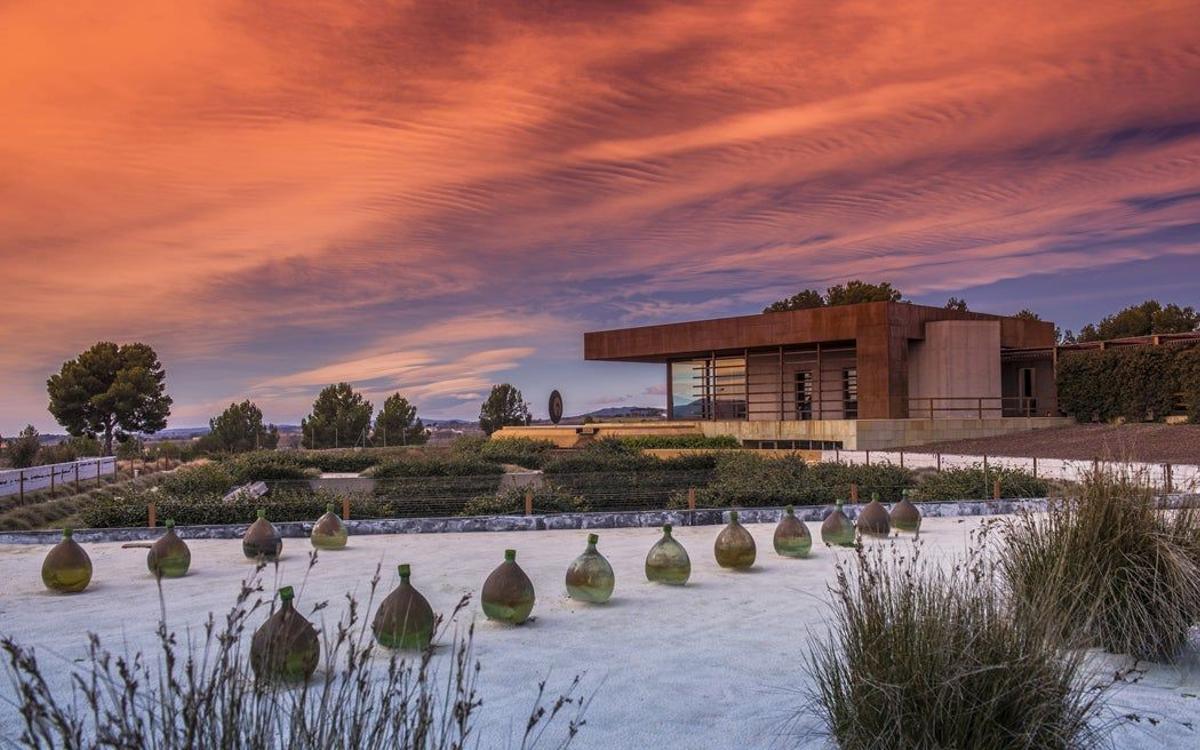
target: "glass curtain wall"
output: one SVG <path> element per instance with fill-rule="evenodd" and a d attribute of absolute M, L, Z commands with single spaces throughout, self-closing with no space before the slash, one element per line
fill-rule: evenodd
<path fill-rule="evenodd" d="M 670 371 L 672 393 L 670 418 L 680 420 L 724 420 L 745 419 L 747 390 L 745 357 L 741 356 L 714 356 L 710 357 L 670 362 Z"/>

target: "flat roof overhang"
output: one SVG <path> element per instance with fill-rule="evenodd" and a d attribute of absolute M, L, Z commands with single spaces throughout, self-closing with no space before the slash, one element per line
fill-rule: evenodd
<path fill-rule="evenodd" d="M 866 334 L 891 338 L 920 339 L 924 337 L 924 323 L 939 320 L 996 320 L 1001 322 L 1001 342 L 1004 347 L 1054 345 L 1053 323 L 969 312 L 961 312 L 908 303 L 875 302 L 858 304 L 590 332 L 584 333 L 584 358 L 590 360 L 662 363 L 674 359 L 718 353 L 736 353 L 747 349 L 854 341 Z"/>

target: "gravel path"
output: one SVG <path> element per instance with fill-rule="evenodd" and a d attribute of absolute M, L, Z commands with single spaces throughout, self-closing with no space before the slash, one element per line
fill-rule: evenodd
<path fill-rule="evenodd" d="M 988 455 L 1089 460 L 1093 458 L 1161 463 L 1200 464 L 1200 425 L 1133 424 L 1117 425 L 1088 424 L 1037 430 L 995 437 L 933 443 L 906 449 L 914 452 L 922 451 L 970 455 Z"/>

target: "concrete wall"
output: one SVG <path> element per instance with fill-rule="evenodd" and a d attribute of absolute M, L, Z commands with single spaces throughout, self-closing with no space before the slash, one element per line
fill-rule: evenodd
<path fill-rule="evenodd" d="M 594 439 L 616 436 L 671 435 L 696 435 L 700 433 L 696 422 L 684 421 L 662 421 L 656 422 L 600 423 L 581 425 L 550 425 L 506 426 L 495 432 L 492 437 L 498 439 L 521 437 L 539 440 L 548 440 L 555 443 L 556 447 L 565 448 L 579 447 Z"/>
<path fill-rule="evenodd" d="M 51 488 L 52 484 L 56 487 L 73 486 L 77 479 L 81 484 L 90 480 L 94 483 L 99 477 L 116 475 L 116 461 L 115 457 L 85 459 L 79 461 L 0 471 L 0 497 Z"/>
<path fill-rule="evenodd" d="M 909 359 L 909 418 L 927 418 L 930 414 L 930 403 L 919 400 L 932 398 L 932 418 L 939 419 L 980 416 L 978 398 L 984 397 L 982 417 L 1001 417 L 1001 398 L 1000 321 L 968 321 L 948 320 L 925 323 L 925 339 L 910 342 Z"/>
<path fill-rule="evenodd" d="M 994 418 L 845 420 L 724 421 L 692 422 L 705 436 L 731 435 L 743 441 L 802 440 L 840 441 L 845 449 L 873 450 L 921 445 L 933 442 L 995 436 L 1043 428 L 1067 426 L 1075 422 L 1069 418 Z"/>

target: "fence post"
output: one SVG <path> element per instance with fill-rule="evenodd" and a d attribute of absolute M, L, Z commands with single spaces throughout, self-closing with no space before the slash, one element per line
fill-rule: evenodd
<path fill-rule="evenodd" d="M 856 483 L 850 483 L 850 499 L 852 503 L 857 503 L 859 499 L 859 495 L 858 486 Z"/>
<path fill-rule="evenodd" d="M 995 478 L 993 486 L 993 499 L 997 500 L 1001 499 L 1001 482 L 999 478 Z"/>
<path fill-rule="evenodd" d="M 350 499 L 349 495 L 345 495 L 342 499 L 342 518 L 345 522 L 350 519 Z"/>
<path fill-rule="evenodd" d="M 77 462 L 74 467 L 74 480 L 76 494 L 80 492 L 79 469 L 79 463 Z"/>
<path fill-rule="evenodd" d="M 1173 477 L 1172 466 L 1169 462 L 1164 465 L 1164 478 L 1165 492 L 1169 494 L 1173 492 Z"/>
<path fill-rule="evenodd" d="M 24 471 L 19 469 L 19 501 L 22 505 L 24 502 Z"/>
<path fill-rule="evenodd" d="M 55 479 L 55 465 L 52 464 L 50 467 L 50 493 L 52 498 L 56 496 Z"/>
<path fill-rule="evenodd" d="M 867 466 L 870 466 L 870 451 L 866 449 L 865 454 L 865 462 Z"/>
<path fill-rule="evenodd" d="M 154 501 L 150 501 L 148 504 L 148 527 L 153 529 L 156 525 L 156 505 Z"/>
<path fill-rule="evenodd" d="M 695 487 L 689 487 L 687 497 L 688 509 L 692 511 L 696 510 L 696 491 Z"/>
<path fill-rule="evenodd" d="M 942 469 L 942 457 L 939 451 L 936 455 L 936 470 L 940 473 Z"/>
<path fill-rule="evenodd" d="M 534 494 L 532 489 L 527 489 L 525 496 L 525 515 L 529 516 L 533 514 L 533 498 Z"/>
<path fill-rule="evenodd" d="M 101 486 L 102 482 L 101 477 L 101 466 L 102 460 L 98 458 L 95 464 L 96 468 L 96 482 L 97 486 Z"/>
<path fill-rule="evenodd" d="M 900 449 L 899 453 L 900 467 L 903 468 L 905 467 L 904 455 L 904 451 Z"/>
<path fill-rule="evenodd" d="M 1033 464 L 1032 471 L 1034 479 L 1037 479 L 1038 475 L 1038 460 L 1036 456 L 1033 456 L 1032 458 Z"/>

